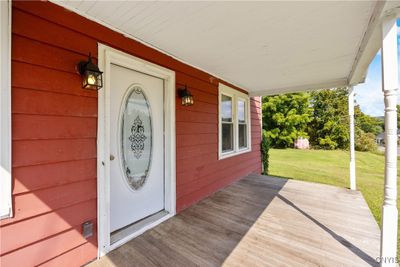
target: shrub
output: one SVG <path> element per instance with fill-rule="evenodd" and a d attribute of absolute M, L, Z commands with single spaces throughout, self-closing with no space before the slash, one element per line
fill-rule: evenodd
<path fill-rule="evenodd" d="M 366 151 L 375 152 L 377 149 L 377 145 L 375 139 L 375 135 L 372 133 L 366 133 L 363 131 L 359 129 L 360 130 L 356 130 L 355 143 L 355 150 L 360 151 Z"/>
<path fill-rule="evenodd" d="M 264 130 L 263 129 L 262 140 L 260 145 L 260 149 L 262 158 L 263 170 L 262 174 L 267 175 L 269 171 L 269 150 L 271 146 L 271 142 L 269 138 L 267 136 L 267 132 Z"/>

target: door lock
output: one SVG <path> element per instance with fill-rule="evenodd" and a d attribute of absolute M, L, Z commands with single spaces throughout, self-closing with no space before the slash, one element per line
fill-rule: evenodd
<path fill-rule="evenodd" d="M 110 161 L 114 160 L 115 158 L 115 156 L 114 155 L 110 155 Z"/>

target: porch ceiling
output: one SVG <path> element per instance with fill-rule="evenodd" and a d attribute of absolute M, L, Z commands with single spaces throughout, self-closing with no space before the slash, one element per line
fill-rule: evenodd
<path fill-rule="evenodd" d="M 369 64 L 379 48 L 380 44 L 377 26 L 381 17 L 387 9 L 400 5 L 399 1 L 329 1 L 299 2 L 152 2 L 114 1 L 55 1 L 56 3 L 87 17 L 98 21 L 152 46 L 182 61 L 243 88 L 247 90 L 253 95 L 262 95 L 311 89 L 325 88 L 355 84 L 363 81 Z"/>

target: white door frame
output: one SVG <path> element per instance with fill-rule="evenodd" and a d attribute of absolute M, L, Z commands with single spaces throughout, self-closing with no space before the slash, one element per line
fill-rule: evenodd
<path fill-rule="evenodd" d="M 98 46 L 98 63 L 99 67 L 103 72 L 103 88 L 98 91 L 98 133 L 97 144 L 97 186 L 98 208 L 98 257 L 101 257 L 111 250 L 123 244 L 176 214 L 176 169 L 175 164 L 176 160 L 175 133 L 175 72 L 165 68 L 133 56 L 99 43 Z M 164 172 L 165 176 L 165 210 L 169 213 L 160 219 L 149 224 L 128 236 L 111 245 L 110 242 L 110 133 L 110 77 L 110 70 L 111 64 L 115 64 L 143 73 L 160 78 L 164 80 L 164 138 L 165 168 Z"/>

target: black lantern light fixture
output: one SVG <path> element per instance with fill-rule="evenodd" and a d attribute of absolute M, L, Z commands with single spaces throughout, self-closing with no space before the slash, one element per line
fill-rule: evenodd
<path fill-rule="evenodd" d="M 186 84 L 184 89 L 178 89 L 178 93 L 179 97 L 183 100 L 181 102 L 183 106 L 190 106 L 194 104 L 193 96 L 192 95 L 187 89 L 187 85 Z"/>
<path fill-rule="evenodd" d="M 78 70 L 82 77 L 82 88 L 87 89 L 95 90 L 99 90 L 103 86 L 102 81 L 102 73 L 99 69 L 97 65 L 92 62 L 92 58 L 90 52 L 89 54 L 88 61 L 82 61 L 77 65 Z"/>

